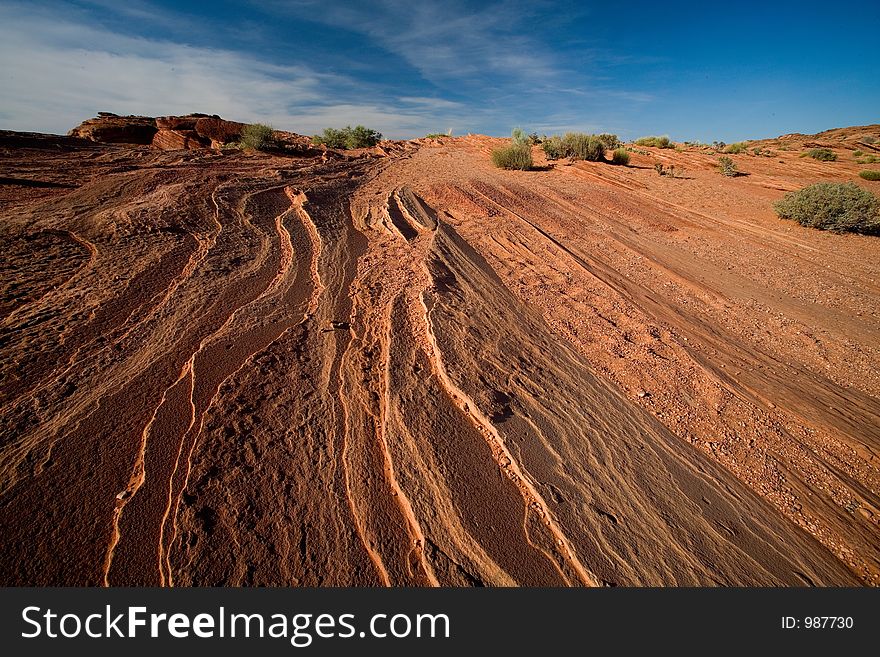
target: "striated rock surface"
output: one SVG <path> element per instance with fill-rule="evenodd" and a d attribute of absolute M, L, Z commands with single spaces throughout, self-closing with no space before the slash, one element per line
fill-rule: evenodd
<path fill-rule="evenodd" d="M 598 162 L 548 163 L 534 150 L 540 170 L 508 172 L 492 168 L 488 154 L 503 141 L 475 135 L 420 144 L 383 142 L 381 152 L 342 155 L 317 149 L 303 157 L 233 151 L 131 149 L 76 140 L 0 133 L 0 249 L 0 585 L 573 585 L 878 585 L 880 454 L 880 238 L 816 232 L 777 218 L 770 207 L 783 193 L 819 179 L 855 180 L 858 168 L 852 157 L 822 164 L 783 150 L 776 157 L 734 156 L 748 177 L 720 177 L 713 156 L 691 149 L 638 151 L 627 168 Z M 688 174 L 674 179 L 655 175 L 658 160 Z M 186 136 L 185 123 L 165 123 L 161 130 Z"/>
<path fill-rule="evenodd" d="M 195 130 L 179 129 L 159 129 L 151 142 L 153 146 L 163 150 L 177 150 L 203 148 L 211 146 L 211 142 L 197 134 Z"/>

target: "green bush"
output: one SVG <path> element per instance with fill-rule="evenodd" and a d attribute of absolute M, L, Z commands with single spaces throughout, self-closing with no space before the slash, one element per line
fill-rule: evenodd
<path fill-rule="evenodd" d="M 660 148 L 673 148 L 674 146 L 668 136 L 650 136 L 637 139 L 634 143 L 640 146 L 646 146 Z"/>
<path fill-rule="evenodd" d="M 864 170 L 860 171 L 858 175 L 862 178 L 866 180 L 872 181 L 876 181 L 880 180 L 880 171 L 874 170 Z"/>
<path fill-rule="evenodd" d="M 739 172 L 735 163 L 729 156 L 721 156 L 718 161 L 720 172 L 723 176 L 734 177 L 739 176 Z"/>
<path fill-rule="evenodd" d="M 612 163 L 619 165 L 628 165 L 630 160 L 630 154 L 623 148 L 618 148 L 613 151 L 612 156 Z"/>
<path fill-rule="evenodd" d="M 739 142 L 730 144 L 724 147 L 723 152 L 731 154 L 739 154 L 744 153 L 748 150 L 747 142 Z"/>
<path fill-rule="evenodd" d="M 872 155 L 865 156 L 867 157 L 856 159 L 857 164 L 872 164 L 880 161 L 879 157 Z"/>
<path fill-rule="evenodd" d="M 538 145 L 542 143 L 541 137 L 539 137 L 537 133 L 532 133 L 528 135 L 528 141 L 529 145 Z"/>
<path fill-rule="evenodd" d="M 859 157 L 865 154 L 864 153 L 862 150 L 858 149 L 853 152 L 853 156 L 855 157 Z"/>
<path fill-rule="evenodd" d="M 492 151 L 491 156 L 492 161 L 495 166 L 503 169 L 518 170 L 526 170 L 531 168 L 533 164 L 530 145 L 526 144 L 518 143 L 514 143 L 509 146 L 496 149 Z"/>
<path fill-rule="evenodd" d="M 872 136 L 867 136 L 861 139 L 862 143 L 870 144 L 874 144 L 877 140 Z"/>
<path fill-rule="evenodd" d="M 563 137 L 555 136 L 543 139 L 541 145 L 549 161 L 565 157 L 591 161 L 600 161 L 604 160 L 605 146 L 599 136 L 573 132 L 565 134 Z"/>
<path fill-rule="evenodd" d="M 428 133 L 425 137 L 425 138 L 432 139 L 436 139 L 442 137 L 446 137 L 451 136 L 451 135 L 444 133 Z"/>
<path fill-rule="evenodd" d="M 603 161 L 605 148 L 601 141 L 595 135 L 588 135 L 584 133 L 567 133 L 562 139 L 563 146 L 566 156 L 575 159 L 580 159 L 590 161 Z"/>
<path fill-rule="evenodd" d="M 880 233 L 880 200 L 868 191 L 851 182 L 845 183 L 826 183 L 813 184 L 798 191 L 790 193 L 773 206 L 780 217 L 797 221 L 801 225 L 825 230 L 854 232 L 872 234 Z"/>
<path fill-rule="evenodd" d="M 529 140 L 527 134 L 522 128 L 516 127 L 511 131 L 511 138 L 514 144 L 528 144 Z"/>
<path fill-rule="evenodd" d="M 801 155 L 801 157 L 809 157 L 821 161 L 835 161 L 837 158 L 836 154 L 829 149 L 825 148 L 814 148 Z"/>
<path fill-rule="evenodd" d="M 315 144 L 324 145 L 331 148 L 350 149 L 363 148 L 375 146 L 382 138 L 381 133 L 365 127 L 361 125 L 358 125 L 353 128 L 349 126 L 343 129 L 338 129 L 328 128 L 324 130 L 323 135 L 316 135 L 312 139 Z"/>
<path fill-rule="evenodd" d="M 259 150 L 273 144 L 273 135 L 274 131 L 272 127 L 262 124 L 250 124 L 243 127 L 240 138 L 238 143 L 239 147 Z"/>
<path fill-rule="evenodd" d="M 556 160 L 566 156 L 563 148 L 562 139 L 558 136 L 543 138 L 541 145 L 542 149 L 545 153 L 548 160 Z"/>
<path fill-rule="evenodd" d="M 615 150 L 623 146 L 617 135 L 614 134 L 603 133 L 595 136 L 595 138 L 604 146 L 605 150 Z"/>

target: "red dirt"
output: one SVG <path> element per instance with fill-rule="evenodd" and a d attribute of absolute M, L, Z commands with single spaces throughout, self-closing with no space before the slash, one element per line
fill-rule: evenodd
<path fill-rule="evenodd" d="M 105 145 L 60 137 L 0 133 L 0 237 L 4 251 L 0 330 L 0 583 L 88 585 L 878 585 L 878 509 L 880 238 L 817 232 L 777 218 L 771 204 L 785 192 L 819 180 L 861 181 L 851 154 L 862 135 L 880 136 L 878 125 L 796 140 L 797 148 L 767 157 L 732 155 L 745 177 L 723 178 L 708 151 L 642 149 L 627 168 L 601 163 L 550 163 L 543 171 L 509 172 L 492 169 L 487 153 L 501 141 L 483 137 L 391 142 L 357 154 L 310 150 L 303 138 L 289 136 L 301 156 Z M 807 141 L 832 145 L 840 160 L 823 163 L 797 157 Z M 659 177 L 656 163 L 673 164 L 680 177 Z"/>

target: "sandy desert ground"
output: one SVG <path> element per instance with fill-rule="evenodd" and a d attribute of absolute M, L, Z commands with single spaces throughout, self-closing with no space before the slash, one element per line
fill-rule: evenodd
<path fill-rule="evenodd" d="M 861 134 L 880 137 L 880 125 L 762 142 L 775 156 L 732 155 L 745 177 L 724 178 L 709 151 L 644 148 L 627 167 L 591 162 L 555 162 L 527 172 L 494 170 L 487 155 L 501 140 L 478 136 L 383 143 L 375 149 L 344 154 L 305 150 L 296 155 L 123 146 L 63 137 L 0 133 L 0 583 L 7 585 L 573 585 L 877 585 L 880 581 L 880 238 L 819 232 L 777 218 L 771 206 L 783 193 L 820 180 L 852 180 L 880 194 L 880 182 L 860 181 L 852 155 Z M 812 143 L 837 151 L 838 162 L 818 162 L 798 155 Z M 677 178 L 656 175 L 657 162 L 676 166 Z"/>

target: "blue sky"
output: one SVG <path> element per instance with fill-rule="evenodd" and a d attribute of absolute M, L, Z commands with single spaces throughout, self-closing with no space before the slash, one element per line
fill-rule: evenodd
<path fill-rule="evenodd" d="M 730 141 L 880 122 L 880 76 L 876 69 L 876 44 L 880 34 L 880 2 L 759 2 L 552 2 L 511 0 L 496 2 L 386 0 L 379 2 L 338 2 L 334 0 L 171 2 L 156 0 L 49 2 L 0 2 L 0 128 L 62 133 L 99 110 L 150 115 L 207 112 L 238 120 L 267 122 L 278 128 L 310 135 L 328 126 L 362 123 L 398 139 L 433 132 L 508 134 L 514 125 L 545 134 L 570 130 L 614 132 L 625 138 L 664 133 L 677 140 Z"/>

